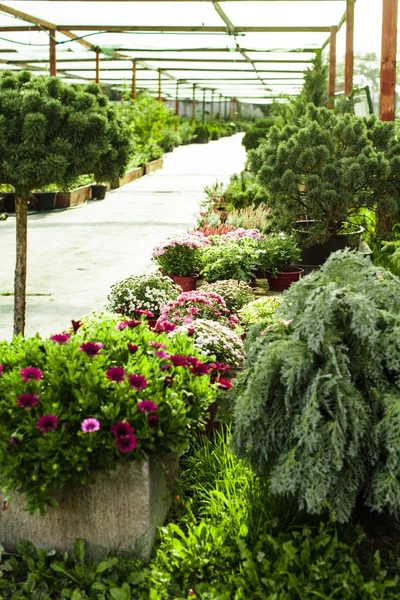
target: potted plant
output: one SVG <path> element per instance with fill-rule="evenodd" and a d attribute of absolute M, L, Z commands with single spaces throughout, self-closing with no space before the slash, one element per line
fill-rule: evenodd
<path fill-rule="evenodd" d="M 41 547 L 68 552 L 77 537 L 85 537 L 91 555 L 107 550 L 133 551 L 148 560 L 157 525 L 161 525 L 168 509 L 167 471 L 172 475 L 176 458 L 186 448 L 191 435 L 205 419 L 208 405 L 214 400 L 216 385 L 209 383 L 213 370 L 199 359 L 188 335 L 172 338 L 155 334 L 139 322 L 108 316 L 86 325 L 73 321 L 73 330 L 53 335 L 48 339 L 19 337 L 0 344 L 0 438 L 2 500 L 8 504 L 8 511 L 3 510 L 0 521 L 0 536 L 3 544 L 11 549 L 22 535 Z M 111 526 L 104 530 L 104 514 Z"/>
<path fill-rule="evenodd" d="M 213 240 L 213 244 L 204 249 L 202 256 L 202 268 L 201 273 L 205 280 L 211 283 L 220 280 L 234 279 L 235 280 L 248 282 L 255 267 L 258 254 L 255 246 L 245 242 L 250 238 L 236 239 L 229 239 L 229 233 L 223 236 L 216 236 Z"/>
<path fill-rule="evenodd" d="M 200 288 L 201 291 L 208 292 L 212 291 L 220 295 L 224 299 L 226 306 L 231 312 L 238 313 L 239 310 L 248 303 L 253 301 L 255 297 L 252 289 L 245 281 L 227 280 L 220 280 L 213 283 L 203 283 Z"/>
<path fill-rule="evenodd" d="M 92 184 L 91 189 L 92 189 L 91 198 L 93 200 L 104 200 L 109 187 L 107 183 L 101 183 L 97 182 Z"/>
<path fill-rule="evenodd" d="M 183 291 L 188 291 L 195 290 L 201 267 L 201 250 L 206 247 L 209 243 L 204 234 L 194 232 L 182 235 L 178 235 L 168 239 L 154 249 L 152 256 L 153 260 L 157 263 L 163 273 L 172 275 L 176 284 L 180 286 Z"/>
<path fill-rule="evenodd" d="M 309 105 L 304 116 L 300 118 L 298 124 L 290 124 L 281 129 L 271 127 L 267 138 L 256 150 L 251 152 L 252 169 L 258 173 L 259 180 L 269 193 L 269 202 L 274 223 L 281 230 L 289 232 L 300 228 L 302 246 L 313 249 L 303 256 L 303 264 L 321 264 L 331 251 L 347 246 L 356 247 L 363 229 L 358 226 L 348 224 L 356 213 L 364 208 L 395 214 L 399 212 L 400 182 L 397 166 L 398 144 L 393 123 L 382 122 L 374 118 L 366 119 L 348 114 L 340 115 L 331 110 Z M 306 220 L 305 226 L 299 225 L 299 220 Z"/>
<path fill-rule="evenodd" d="M 151 315 L 148 319 L 149 325 L 153 326 L 160 315 L 162 308 L 171 300 L 176 300 L 182 291 L 169 277 L 163 276 L 159 272 L 149 274 L 129 277 L 112 285 L 108 300 L 107 309 L 115 313 L 119 313 L 131 318 L 137 318 L 138 314 L 138 309 L 142 311 L 148 311 Z"/>
<path fill-rule="evenodd" d="M 56 209 L 56 203 L 58 187 L 51 184 L 43 187 L 39 190 L 33 190 L 32 194 L 36 202 L 36 209 L 39 211 L 48 211 Z"/>
<path fill-rule="evenodd" d="M 300 259 L 301 253 L 300 249 L 293 235 L 287 235 L 283 233 L 277 234 L 270 234 L 258 241 L 258 247 L 259 251 L 257 263 L 257 268 L 262 271 L 265 271 L 270 290 L 281 291 L 288 289 L 293 282 L 298 281 L 303 272 L 303 268 L 291 266 Z"/>

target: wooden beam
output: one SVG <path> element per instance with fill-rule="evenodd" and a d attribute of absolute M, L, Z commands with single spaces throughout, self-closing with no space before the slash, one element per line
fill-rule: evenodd
<path fill-rule="evenodd" d="M 382 27 L 382 45 L 381 60 L 380 83 L 380 119 L 383 121 L 395 121 L 395 100 L 396 78 L 396 62 L 397 38 L 398 0 L 383 0 Z"/>
<path fill-rule="evenodd" d="M 55 24 L 43 19 L 34 16 L 19 10 L 10 7 L 0 2 L 0 11 L 4 13 L 9 14 L 13 16 L 23 20 L 34 24 L 39 26 L 44 29 L 49 30 L 57 28 Z"/>
<path fill-rule="evenodd" d="M 137 64 L 135 59 L 132 64 L 132 74 L 131 93 L 131 98 L 134 99 L 136 98 L 136 77 L 137 77 L 136 73 L 137 69 Z"/>
<path fill-rule="evenodd" d="M 346 42 L 345 65 L 345 95 L 348 96 L 351 94 L 353 86 L 354 57 L 354 0 L 347 0 L 346 9 Z"/>
<path fill-rule="evenodd" d="M 331 29 L 330 44 L 329 67 L 328 97 L 328 98 L 332 99 L 334 98 L 336 83 L 336 44 L 337 30 L 337 26 L 332 26 Z M 330 105 L 333 106 L 333 101 Z"/>
<path fill-rule="evenodd" d="M 162 102 L 162 70 L 160 69 L 158 69 L 158 102 Z"/>
<path fill-rule="evenodd" d="M 100 84 L 100 51 L 98 47 L 95 51 L 96 71 L 95 79 L 95 83 Z"/>
<path fill-rule="evenodd" d="M 87 25 L 70 24 L 66 25 L 60 25 L 57 29 L 62 33 L 66 31 L 85 31 L 112 32 L 116 33 L 129 31 L 152 32 L 164 32 L 169 33 L 174 32 L 178 33 L 185 32 L 212 33 L 228 33 L 227 27 L 219 26 L 173 26 L 155 25 L 139 26 L 123 24 L 121 25 L 110 25 L 106 24 L 92 25 Z M 251 27 L 235 27 L 235 33 L 250 33 L 254 32 L 275 33 L 289 32 L 290 33 L 300 32 L 307 33 L 330 33 L 330 27 L 322 26 L 298 26 L 288 27 L 280 26 L 276 27 L 264 26 L 255 26 Z"/>
<path fill-rule="evenodd" d="M 56 30 L 54 29 L 50 29 L 49 32 L 49 54 L 50 72 L 50 76 L 56 77 L 57 73 L 56 52 Z"/>

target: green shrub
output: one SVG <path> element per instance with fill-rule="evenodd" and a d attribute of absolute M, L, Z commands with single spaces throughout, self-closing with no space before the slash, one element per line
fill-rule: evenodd
<path fill-rule="evenodd" d="M 280 273 L 286 270 L 300 259 L 301 253 L 294 236 L 279 233 L 266 235 L 264 238 L 257 241 L 257 247 L 259 250 L 257 261 L 257 268 L 270 272 L 275 277 Z"/>
<path fill-rule="evenodd" d="M 241 242 L 230 241 L 223 243 L 209 246 L 202 251 L 202 261 L 203 265 L 201 273 L 206 281 L 210 283 L 222 280 L 232 279 L 245 282 L 249 281 L 252 271 L 254 270 L 257 259 L 257 253 L 254 248 Z"/>
<path fill-rule="evenodd" d="M 292 286 L 286 293 L 279 312 L 289 319 L 287 326 L 279 325 L 265 332 L 250 355 L 239 386 L 235 406 L 234 446 L 239 456 L 247 457 L 255 469 L 269 479 L 272 493 L 283 496 L 294 495 L 300 507 L 318 515 L 328 508 L 339 521 L 349 521 L 358 497 L 371 509 L 396 514 L 400 507 L 400 481 L 397 475 L 400 446 L 398 431 L 400 365 L 400 348 L 397 340 L 400 333 L 400 280 L 390 273 L 374 266 L 360 255 L 346 251 L 334 253 L 323 267 Z"/>
<path fill-rule="evenodd" d="M 254 293 L 251 287 L 243 281 L 236 281 L 231 279 L 229 280 L 220 280 L 213 283 L 204 283 L 201 287 L 201 291 L 209 292 L 210 291 L 217 293 L 223 298 L 228 309 L 232 312 L 236 313 L 244 306 L 253 300 L 254 300 Z"/>
<path fill-rule="evenodd" d="M 277 319 L 275 314 L 280 305 L 282 298 L 281 296 L 264 296 L 245 305 L 239 312 L 240 319 L 244 326 L 247 327 L 256 323 L 260 323 L 267 325 L 274 323 Z"/>
<path fill-rule="evenodd" d="M 239 175 L 235 174 L 231 177 L 230 182 L 224 191 L 225 202 L 236 209 L 247 207 L 251 205 L 257 206 L 260 204 L 268 204 L 268 197 L 263 188 L 256 179 L 254 175 L 246 171 L 242 171 Z"/>
<path fill-rule="evenodd" d="M 197 124 L 195 127 L 193 135 L 193 141 L 197 143 L 201 143 L 208 142 L 210 139 L 210 132 L 208 127 L 204 124 Z"/>
<path fill-rule="evenodd" d="M 257 121 L 248 128 L 243 138 L 242 143 L 246 150 L 254 149 L 258 147 L 261 142 L 265 139 L 269 130 L 275 123 L 275 118 L 269 117 L 264 119 Z"/>
<path fill-rule="evenodd" d="M 257 229 L 263 233 L 268 233 L 271 229 L 271 212 L 268 206 L 264 204 L 261 204 L 256 207 L 250 206 L 244 208 L 230 211 L 226 220 L 226 224 L 234 227 L 248 229 Z"/>

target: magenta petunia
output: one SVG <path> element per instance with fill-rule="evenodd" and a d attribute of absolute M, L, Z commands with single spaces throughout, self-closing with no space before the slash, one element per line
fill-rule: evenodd
<path fill-rule="evenodd" d="M 149 400 L 145 400 L 138 402 L 137 406 L 140 412 L 147 413 L 156 411 L 158 409 L 158 405 L 155 403 Z"/>
<path fill-rule="evenodd" d="M 121 452 L 126 453 L 133 451 L 137 446 L 137 440 L 135 435 L 131 434 L 115 438 L 115 443 L 118 448 Z"/>
<path fill-rule="evenodd" d="M 88 418 L 81 422 L 81 430 L 85 433 L 91 433 L 99 430 L 100 428 L 100 423 L 97 419 L 93 418 Z"/>
<path fill-rule="evenodd" d="M 82 344 L 79 348 L 79 350 L 83 352 L 89 356 L 89 357 L 93 357 L 97 355 L 99 352 L 104 346 L 102 343 L 94 342 L 87 342 Z"/>
<path fill-rule="evenodd" d="M 39 396 L 35 394 L 27 393 L 22 393 L 17 399 L 17 405 L 22 408 L 28 409 L 28 410 L 32 408 L 38 404 L 39 400 Z"/>
<path fill-rule="evenodd" d="M 50 414 L 43 416 L 39 418 L 36 424 L 37 428 L 40 429 L 41 432 L 45 434 L 52 431 L 56 429 L 58 423 L 58 419 L 57 416 Z"/>
<path fill-rule="evenodd" d="M 231 388 L 232 387 L 232 383 L 231 381 L 220 377 L 221 378 L 217 378 L 215 381 L 221 389 L 222 389 L 226 390 Z"/>
<path fill-rule="evenodd" d="M 119 421 L 111 427 L 111 432 L 114 436 L 115 437 L 122 437 L 126 436 L 131 435 L 134 433 L 135 429 L 131 427 L 129 423 L 124 421 Z"/>
<path fill-rule="evenodd" d="M 116 325 L 115 329 L 119 330 L 123 330 L 127 328 L 134 328 L 140 325 L 141 323 L 141 321 L 137 320 L 125 320 L 127 321 L 120 322 L 120 323 Z"/>
<path fill-rule="evenodd" d="M 71 336 L 70 334 L 66 333 L 59 333 L 61 334 L 56 334 L 51 336 L 50 339 L 51 340 L 57 343 L 62 344 L 66 344 L 69 340 Z"/>
<path fill-rule="evenodd" d="M 20 375 L 24 382 L 27 382 L 31 380 L 39 381 L 43 378 L 43 374 L 41 370 L 39 368 L 31 367 L 26 367 L 21 369 L 20 374 Z"/>
<path fill-rule="evenodd" d="M 143 389 L 147 387 L 147 381 L 145 377 L 139 374 L 132 374 L 128 376 L 128 381 L 131 388 L 136 390 L 138 391 Z"/>
<path fill-rule="evenodd" d="M 210 371 L 209 365 L 200 362 L 200 361 L 195 364 L 192 364 L 190 368 L 192 373 L 196 376 L 207 375 Z"/>
<path fill-rule="evenodd" d="M 127 346 L 128 349 L 130 353 L 136 353 L 139 347 L 137 345 L 128 343 Z"/>
<path fill-rule="evenodd" d="M 4 370 L 4 366 L 2 365 L 0 365 L 0 376 L 3 374 Z"/>
<path fill-rule="evenodd" d="M 73 320 L 72 318 L 71 322 L 74 333 L 76 333 L 78 330 L 82 325 L 83 324 L 82 321 L 78 320 Z"/>
<path fill-rule="evenodd" d="M 124 369 L 121 367 L 112 367 L 106 371 L 106 377 L 111 381 L 118 383 L 120 383 L 124 381 L 125 373 Z"/>
<path fill-rule="evenodd" d="M 150 427 L 154 427 L 158 425 L 159 420 L 157 416 L 158 415 L 149 415 L 147 419 L 147 423 L 148 423 Z"/>
<path fill-rule="evenodd" d="M 147 344 L 150 346 L 154 348 L 161 349 L 167 349 L 167 346 L 161 343 L 153 341 L 151 341 Z"/>

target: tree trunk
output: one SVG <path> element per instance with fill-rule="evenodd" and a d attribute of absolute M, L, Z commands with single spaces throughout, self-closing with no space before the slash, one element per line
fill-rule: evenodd
<path fill-rule="evenodd" d="M 24 335 L 25 325 L 26 293 L 27 259 L 27 225 L 28 199 L 16 193 L 15 203 L 16 219 L 16 261 L 14 281 L 14 335 L 20 334 Z"/>

